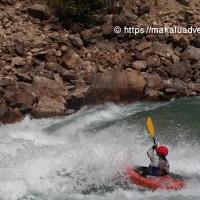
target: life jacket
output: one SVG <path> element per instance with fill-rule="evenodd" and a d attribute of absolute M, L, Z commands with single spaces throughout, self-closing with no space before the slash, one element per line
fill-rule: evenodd
<path fill-rule="evenodd" d="M 149 166 L 149 174 L 153 176 L 164 176 L 168 174 L 169 172 L 169 163 L 166 158 L 165 156 L 159 156 L 153 152 L 153 149 L 149 149 L 147 155 L 148 153 L 149 159 L 150 157 L 151 162 Z"/>

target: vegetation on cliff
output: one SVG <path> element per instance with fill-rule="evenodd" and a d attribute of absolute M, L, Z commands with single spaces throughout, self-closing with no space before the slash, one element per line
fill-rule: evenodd
<path fill-rule="evenodd" d="M 105 5 L 105 0 L 55 0 L 46 0 L 48 5 L 57 12 L 56 13 L 56 14 L 62 21 L 65 20 L 65 22 L 70 21 L 77 21 L 82 23 L 86 26 L 90 26 L 94 21 L 94 19 L 92 17 L 93 14 L 97 14 L 102 13 L 106 10 L 104 9 Z"/>

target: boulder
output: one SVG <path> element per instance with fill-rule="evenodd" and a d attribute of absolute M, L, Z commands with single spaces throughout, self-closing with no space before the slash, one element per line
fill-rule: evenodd
<path fill-rule="evenodd" d="M 68 39 L 70 40 L 73 45 L 79 48 L 82 48 L 83 46 L 83 42 L 79 35 L 75 34 L 77 35 L 68 35 Z"/>
<path fill-rule="evenodd" d="M 20 67 L 26 65 L 26 60 L 24 58 L 20 57 L 15 57 L 13 58 L 12 59 L 12 66 L 16 67 Z"/>
<path fill-rule="evenodd" d="M 183 37 L 183 35 L 179 40 L 179 46 L 183 48 L 184 49 L 185 49 L 189 46 L 190 42 L 188 38 L 187 37 Z"/>
<path fill-rule="evenodd" d="M 81 59 L 78 54 L 73 51 L 72 49 L 68 48 L 67 52 L 65 53 L 61 59 L 61 65 L 67 69 L 77 70 L 81 68 L 82 68 L 83 63 Z"/>
<path fill-rule="evenodd" d="M 190 42 L 195 46 L 193 47 L 200 48 L 200 36 L 196 37 Z"/>
<path fill-rule="evenodd" d="M 5 115 L 5 114 L 8 110 L 8 108 L 6 103 L 4 99 L 2 98 L 0 98 L 0 118 Z"/>
<path fill-rule="evenodd" d="M 30 83 L 32 83 L 32 79 L 28 74 L 24 73 L 17 73 L 16 75 L 19 81 Z"/>
<path fill-rule="evenodd" d="M 165 84 L 165 87 L 164 92 L 167 99 L 176 98 L 178 98 L 186 96 L 187 93 L 186 88 L 184 81 L 178 78 L 176 78 L 170 82 Z"/>
<path fill-rule="evenodd" d="M 140 71 L 147 68 L 147 61 L 145 60 L 139 60 L 134 62 L 133 62 L 132 66 L 135 70 L 136 69 Z"/>
<path fill-rule="evenodd" d="M 19 122 L 24 119 L 24 117 L 19 110 L 19 109 L 16 108 L 16 109 L 13 110 L 13 109 L 8 110 L 2 118 L 1 121 L 3 124 L 14 123 Z"/>
<path fill-rule="evenodd" d="M 67 96 L 68 91 L 64 89 L 62 83 L 49 79 L 45 77 L 40 77 L 38 76 L 33 79 L 33 82 L 31 88 L 32 91 L 35 95 L 38 101 L 38 102 L 33 109 L 31 113 L 33 117 L 38 118 L 44 117 L 59 116 L 65 115 L 65 105 L 66 101 L 64 97 Z"/>
<path fill-rule="evenodd" d="M 150 7 L 151 9 L 150 5 L 143 3 L 141 3 L 138 7 L 138 13 L 136 13 L 140 16 L 141 16 L 150 12 Z"/>
<path fill-rule="evenodd" d="M 135 70 L 131 70 L 133 71 L 125 70 L 127 71 L 123 71 L 118 77 L 117 82 L 117 92 L 119 92 L 120 96 L 120 100 L 125 101 L 136 101 L 144 97 L 144 94 L 146 86 L 146 81 L 142 74 L 139 71 Z"/>
<path fill-rule="evenodd" d="M 171 44 L 167 44 L 155 41 L 154 41 L 152 45 L 153 51 L 153 53 L 162 57 L 168 57 L 168 58 L 172 56 L 174 56 L 174 52 Z"/>
<path fill-rule="evenodd" d="M 102 26 L 102 30 L 101 30 L 103 35 L 108 38 L 110 38 L 114 36 L 115 34 L 113 30 L 113 28 L 114 28 L 112 24 L 105 24 Z"/>
<path fill-rule="evenodd" d="M 19 108 L 20 111 L 24 114 L 25 114 L 31 111 L 32 109 L 32 107 L 35 101 L 35 97 L 30 93 L 26 91 L 21 91 L 23 92 L 17 91 L 13 92 L 9 92 L 5 94 L 5 97 L 7 102 L 10 107 L 15 108 Z"/>
<path fill-rule="evenodd" d="M 17 43 L 15 47 L 16 53 L 20 56 L 24 56 L 25 52 L 25 44 L 22 42 L 18 43 Z"/>
<path fill-rule="evenodd" d="M 156 90 L 150 89 L 152 88 L 147 88 L 145 92 L 145 96 L 146 94 L 145 98 L 146 100 L 151 101 L 156 101 L 160 100 L 160 95 L 158 91 Z"/>
<path fill-rule="evenodd" d="M 113 16 L 113 20 L 112 18 L 113 22 L 112 20 L 114 26 L 121 26 L 122 27 L 126 25 L 126 21 L 119 15 L 118 14 L 114 14 Z"/>
<path fill-rule="evenodd" d="M 151 47 L 153 45 L 151 43 L 146 41 L 142 41 L 141 43 L 136 46 L 136 50 L 138 51 L 142 51 Z"/>
<path fill-rule="evenodd" d="M 131 21 L 135 21 L 138 17 L 136 14 L 135 15 L 131 9 L 128 9 L 124 7 L 123 8 L 120 13 L 120 16 L 124 19 L 130 20 Z"/>
<path fill-rule="evenodd" d="M 86 46 L 90 44 L 94 44 L 103 40 L 103 36 L 101 32 L 101 27 L 94 27 L 90 29 L 88 29 L 86 30 L 81 32 L 81 34 L 80 34 L 83 41 Z"/>
<path fill-rule="evenodd" d="M 47 78 L 42 76 L 38 76 L 34 77 L 32 85 L 32 89 L 35 91 L 39 89 L 47 89 L 52 90 L 58 92 L 62 91 L 62 84 L 53 80 Z"/>
<path fill-rule="evenodd" d="M 187 51 L 190 55 L 190 59 L 192 60 L 199 61 L 200 59 L 200 48 L 197 48 L 193 46 L 188 46 L 185 51 L 186 53 Z"/>
<path fill-rule="evenodd" d="M 160 76 L 156 73 L 150 74 L 147 73 L 143 73 L 143 74 L 147 81 L 147 85 L 149 89 L 150 88 L 154 90 L 162 90 L 164 87 L 164 82 Z"/>
<path fill-rule="evenodd" d="M 111 72 L 106 72 L 101 74 L 96 77 L 86 93 L 85 104 L 99 104 L 111 101 L 112 102 L 121 103 L 132 102 L 137 101 L 144 97 L 146 84 L 146 80 L 145 79 L 139 71 L 135 70 L 126 70 L 121 73 Z"/>
<path fill-rule="evenodd" d="M 11 80 L 7 78 L 3 78 L 3 80 L 0 76 L 0 87 L 4 87 L 3 88 L 9 85 L 11 85 L 12 80 L 11 82 Z"/>
<path fill-rule="evenodd" d="M 50 98 L 54 99 L 63 103 L 65 102 L 64 97 L 65 96 L 67 95 L 68 91 L 65 89 L 63 89 L 63 86 L 61 82 L 58 82 L 54 80 L 49 79 L 45 77 L 36 76 L 33 80 L 33 82 L 31 86 L 31 91 L 34 93 L 38 100 L 45 96 L 49 98 Z"/>
<path fill-rule="evenodd" d="M 5 91 L 3 87 L 0 87 L 0 95 L 6 94 L 5 93 Z"/>
<path fill-rule="evenodd" d="M 83 105 L 85 97 L 85 94 L 88 88 L 88 86 L 83 86 L 78 88 L 77 88 L 71 93 L 69 98 L 67 100 L 66 108 L 68 109 L 79 110 Z"/>
<path fill-rule="evenodd" d="M 33 4 L 35 5 L 30 6 L 28 9 L 28 11 L 29 15 L 30 15 L 35 18 L 37 18 L 41 20 L 44 20 L 49 18 L 50 16 L 50 11 L 49 11 L 47 6 L 45 5 Z"/>
<path fill-rule="evenodd" d="M 51 98 L 47 97 L 41 97 L 37 105 L 33 110 L 31 113 L 31 115 L 35 118 L 49 117 L 60 116 L 64 116 L 65 114 L 65 105 L 61 102 Z"/>
<path fill-rule="evenodd" d="M 184 61 L 176 63 L 171 66 L 169 66 L 169 74 L 174 77 L 176 77 L 182 79 L 189 78 L 187 77 L 191 76 L 192 72 L 192 67 L 189 61 Z"/>

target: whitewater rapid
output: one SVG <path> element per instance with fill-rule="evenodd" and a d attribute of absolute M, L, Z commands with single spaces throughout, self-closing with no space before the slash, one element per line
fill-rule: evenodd
<path fill-rule="evenodd" d="M 82 199 L 101 200 L 157 199 L 162 200 L 171 199 L 196 200 L 200 198 L 200 159 L 199 155 L 200 149 L 198 130 L 199 126 L 197 122 L 200 115 L 200 107 L 199 98 L 195 98 L 191 100 L 179 100 L 178 102 L 158 103 L 138 103 L 126 106 L 122 105 L 106 104 L 108 105 L 92 108 L 84 108 L 75 114 L 67 117 L 43 119 L 38 120 L 27 117 L 20 123 L 9 125 L 0 126 L 0 199 L 5 200 L 74 200 Z M 152 144 L 152 140 L 147 133 L 145 121 L 148 115 L 153 116 L 158 144 L 164 144 L 168 146 L 170 150 L 168 158 L 171 166 L 171 172 L 179 174 L 187 178 L 188 188 L 178 191 L 148 191 L 132 184 L 123 185 L 124 173 L 127 166 L 142 165 L 149 165 L 149 160 L 146 154 L 148 149 Z M 189 104 L 192 109 L 186 109 Z M 185 117 L 180 112 L 186 113 Z"/>

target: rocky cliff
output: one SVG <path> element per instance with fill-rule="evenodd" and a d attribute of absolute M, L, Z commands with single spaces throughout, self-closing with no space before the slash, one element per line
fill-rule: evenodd
<path fill-rule="evenodd" d="M 153 0 L 145 1 L 120 1 L 108 2 L 107 15 L 97 15 L 98 25 L 88 29 L 73 21 L 67 29 L 62 26 L 44 3 L 32 1 L 8 0 L 0 0 L 0 123 L 10 123 L 20 121 L 27 113 L 36 118 L 68 115 L 75 112 L 85 105 L 101 104 L 110 101 L 117 103 L 128 103 L 138 101 L 147 101 L 168 100 L 188 96 L 194 96 L 200 94 L 200 33 L 171 33 L 140 33 L 136 34 L 124 32 L 124 27 L 130 28 L 143 27 L 147 28 L 148 26 L 160 28 L 165 27 L 171 27 L 200 28 L 200 4 L 198 0 L 186 0 L 178 1 L 174 0 L 162 1 Z M 122 29 L 120 33 L 113 32 L 116 25 Z"/>

